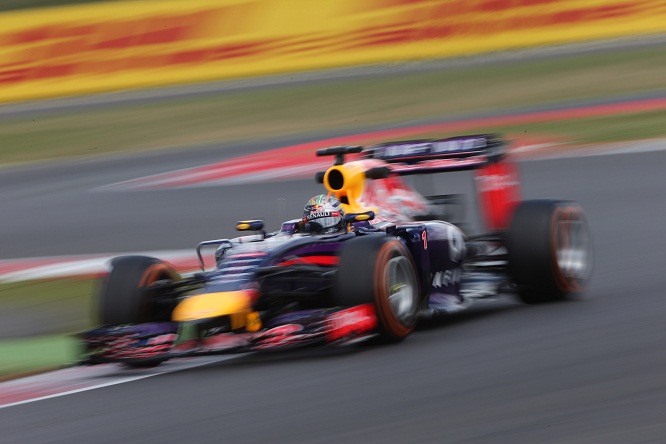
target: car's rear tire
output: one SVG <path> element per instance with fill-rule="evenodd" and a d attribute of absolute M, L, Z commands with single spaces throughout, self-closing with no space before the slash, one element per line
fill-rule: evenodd
<path fill-rule="evenodd" d="M 159 259 L 143 256 L 123 256 L 112 259 L 111 270 L 107 278 L 102 282 L 98 295 L 98 313 L 100 322 L 104 325 L 135 324 L 149 322 L 170 321 L 170 311 L 164 309 L 155 303 L 155 295 L 148 291 L 152 285 L 159 281 L 170 280 L 174 281 L 180 278 L 173 268 Z"/>
<path fill-rule="evenodd" d="M 333 299 L 335 305 L 349 307 L 369 303 L 374 304 L 378 322 L 378 334 L 385 340 L 391 342 L 401 341 L 413 331 L 416 326 L 420 297 L 416 268 L 409 252 L 401 240 L 378 235 L 370 235 L 357 238 L 346 242 L 341 255 L 338 272 L 333 286 Z"/>
<path fill-rule="evenodd" d="M 593 257 L 592 242 L 586 218 L 582 209 L 576 202 L 552 200 L 532 200 L 522 202 L 516 207 L 507 235 L 507 247 L 510 273 L 517 287 L 519 297 L 523 302 L 531 304 L 560 300 L 570 295 L 580 294 L 585 289 L 591 273 Z"/>

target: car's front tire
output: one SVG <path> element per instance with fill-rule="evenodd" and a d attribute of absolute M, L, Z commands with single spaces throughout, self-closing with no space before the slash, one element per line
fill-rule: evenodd
<path fill-rule="evenodd" d="M 378 322 L 378 332 L 383 339 L 392 342 L 400 341 L 410 334 L 416 326 L 419 303 L 419 286 L 415 266 L 410 254 L 401 240 L 378 235 L 369 235 L 350 240 L 345 245 L 341 255 L 339 267 L 333 289 L 333 298 L 336 305 L 349 307 L 368 303 L 374 304 Z"/>
<path fill-rule="evenodd" d="M 102 281 L 98 296 L 98 315 L 100 323 L 104 325 L 135 324 L 149 322 L 170 321 L 170 312 L 157 305 L 154 296 L 148 289 L 158 281 L 171 280 L 178 280 L 179 276 L 173 268 L 159 259 L 143 256 L 122 256 L 112 259 L 110 274 Z"/>

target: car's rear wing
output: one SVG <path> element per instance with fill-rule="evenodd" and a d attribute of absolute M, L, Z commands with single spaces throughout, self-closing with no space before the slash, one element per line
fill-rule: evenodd
<path fill-rule="evenodd" d="M 356 146 L 333 147 L 317 151 L 317 156 L 336 156 L 335 164 L 326 171 L 315 174 L 316 181 L 324 184 L 326 188 L 345 204 L 350 205 L 360 212 L 368 207 L 370 188 L 365 185 L 366 180 L 382 182 L 389 181 L 384 187 L 383 196 L 395 194 L 397 189 L 406 189 L 406 185 L 400 185 L 399 176 L 466 170 L 474 170 L 474 179 L 481 211 L 486 227 L 494 231 L 506 229 L 515 206 L 520 199 L 520 181 L 517 165 L 505 158 L 507 142 L 495 134 L 480 134 L 440 139 L 387 142 L 367 148 Z M 345 162 L 344 155 L 360 153 L 365 159 Z M 388 205 L 386 199 L 382 198 L 376 208 Z"/>
<path fill-rule="evenodd" d="M 400 175 L 421 174 L 427 174 L 440 172 L 475 169 L 499 161 L 504 155 L 506 142 L 495 134 L 482 134 L 441 139 L 397 141 L 384 143 L 367 148 L 363 152 L 367 158 L 379 159 L 389 163 L 390 171 Z"/>
<path fill-rule="evenodd" d="M 474 177 L 482 218 L 487 228 L 494 230 L 502 230 L 507 228 L 515 206 L 520 199 L 520 181 L 517 167 L 511 162 L 505 160 L 507 142 L 496 134 L 480 134 L 440 139 L 403 141 L 383 143 L 364 150 L 367 157 L 382 160 L 387 163 L 391 173 L 399 175 L 424 174 L 453 171 L 474 170 Z"/>

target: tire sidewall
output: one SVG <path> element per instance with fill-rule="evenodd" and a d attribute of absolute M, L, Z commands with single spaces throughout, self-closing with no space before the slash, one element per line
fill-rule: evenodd
<path fill-rule="evenodd" d="M 178 276 L 173 268 L 159 259 L 142 256 L 124 256 L 113 259 L 111 266 L 111 270 L 107 277 L 102 280 L 98 293 L 98 316 L 102 325 L 136 324 L 145 322 L 167 320 L 169 319 L 157 319 L 158 312 L 153 300 L 153 296 L 148 290 L 150 286 L 159 280 L 177 280 Z"/>
<path fill-rule="evenodd" d="M 337 306 L 350 307 L 370 303 L 374 305 L 378 320 L 378 333 L 385 339 L 392 341 L 402 340 L 414 330 L 417 321 L 420 299 L 419 283 L 414 262 L 402 239 L 383 235 L 368 235 L 349 240 L 342 250 L 339 268 L 333 287 L 333 305 Z M 412 307 L 413 313 L 407 317 L 407 323 L 398 318 L 391 308 L 389 299 L 390 291 L 387 280 L 387 267 L 390 260 L 398 257 L 404 257 L 408 262 L 408 272 L 413 282 L 413 296 Z"/>
<path fill-rule="evenodd" d="M 562 299 L 568 296 L 581 293 L 585 288 L 591 272 L 592 250 L 589 228 L 582 208 L 576 202 L 553 200 L 532 200 L 522 202 L 515 210 L 507 236 L 506 244 L 509 258 L 509 271 L 517 287 L 520 298 L 527 303 L 538 303 Z M 576 221 L 581 223 L 588 240 L 588 249 L 585 256 L 586 264 L 586 275 L 575 279 L 569 276 L 560 267 L 557 256 L 561 233 L 559 229 L 561 223 L 566 223 L 566 221 Z"/>
<path fill-rule="evenodd" d="M 418 308 L 419 294 L 418 282 L 416 278 L 416 270 L 412 258 L 404 244 L 399 240 L 395 239 L 387 242 L 380 248 L 375 262 L 374 279 L 374 301 L 379 323 L 387 335 L 396 338 L 401 338 L 405 337 L 413 331 L 416 325 Z M 388 278 L 387 274 L 389 261 L 402 256 L 408 260 L 411 271 L 411 277 L 414 288 L 414 297 L 412 303 L 413 311 L 405 320 L 401 320 L 391 308 L 389 298 L 391 290 L 388 286 Z"/>

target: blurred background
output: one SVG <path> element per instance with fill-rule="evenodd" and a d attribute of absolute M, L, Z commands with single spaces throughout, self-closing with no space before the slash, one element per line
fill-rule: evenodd
<path fill-rule="evenodd" d="M 311 178 L 328 164 L 314 157 L 315 149 L 342 144 L 370 144 L 388 140 L 493 132 L 511 138 L 514 157 L 521 162 L 525 197 L 575 198 L 587 209 L 597 246 L 596 273 L 586 308 L 564 306 L 557 309 L 570 321 L 566 325 L 545 316 L 540 323 L 554 322 L 548 336 L 524 310 L 493 317 L 493 350 L 509 350 L 520 342 L 519 357 L 536 356 L 552 364 L 552 356 L 537 344 L 522 344 L 525 336 L 540 337 L 556 354 L 578 344 L 576 356 L 559 355 L 559 370 L 568 376 L 543 399 L 531 391 L 544 382 L 533 375 L 522 399 L 495 392 L 497 406 L 517 401 L 521 414 L 573 408 L 579 400 L 560 397 L 607 369 L 583 358 L 593 350 L 606 350 L 608 337 L 625 352 L 608 350 L 605 359 L 622 361 L 647 336 L 663 333 L 660 319 L 649 317 L 666 308 L 660 299 L 665 181 L 663 175 L 666 122 L 666 2 L 659 0 L 192 0 L 184 1 L 0 0 L 0 379 L 66 366 L 75 355 L 70 334 L 95 324 L 94 279 L 105 273 L 107 259 L 120 253 L 145 252 L 169 260 L 185 272 L 195 267 L 194 247 L 202 240 L 229 237 L 238 219 L 262 218 L 269 229 L 278 229 L 280 221 L 300 216 L 303 203 L 321 189 Z M 563 417 L 553 442 L 572 439 L 595 441 L 594 431 L 629 407 L 606 400 L 610 410 L 575 428 Z M 473 417 L 464 415 L 445 425 L 460 433 L 458 439 L 545 442 L 544 436 L 531 434 L 530 421 L 503 435 L 473 435 L 466 426 Z M 413 181 L 414 186 L 429 193 L 472 192 L 470 178 L 457 174 Z M 425 347 L 408 353 L 413 362 L 426 362 L 437 337 L 463 334 L 466 322 L 422 333 Z M 505 383 L 507 356 L 496 356 L 485 373 L 475 375 L 490 385 Z M 617 442 L 640 442 L 630 436 L 666 436 L 663 426 L 646 435 L 628 435 L 620 420 L 613 428 Z M 663 350 L 657 345 L 643 356 L 649 364 L 665 370 Z M 412 435 L 431 442 L 437 427 L 411 421 L 405 430 L 430 430 L 434 434 Z M 380 350 L 380 358 L 364 363 L 370 368 L 405 351 L 412 343 L 401 350 Z M 366 429 L 341 417 L 355 439 L 365 435 Z M 473 199 L 466 211 L 474 231 L 480 230 Z M 461 403 L 463 412 L 477 408 L 478 393 Z M 471 356 L 455 348 L 449 356 L 464 363 Z M 505 334 L 524 322 L 527 330 L 516 338 Z M 514 364 L 536 375 L 534 360 Z M 437 384 L 437 373 L 423 374 L 424 385 Z M 636 380 L 626 379 L 617 393 L 619 399 Z M 584 347 L 578 341 L 583 336 L 599 341 Z M 619 375 L 610 375 L 607 384 L 617 388 Z M 640 430 L 653 424 L 635 419 Z M 491 421 L 487 433 L 502 427 Z M 642 304 L 627 301 L 643 296 Z"/>

